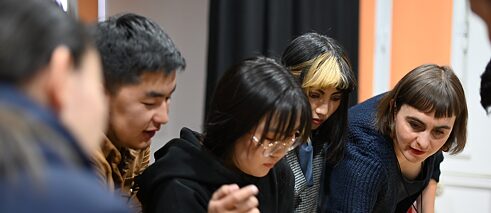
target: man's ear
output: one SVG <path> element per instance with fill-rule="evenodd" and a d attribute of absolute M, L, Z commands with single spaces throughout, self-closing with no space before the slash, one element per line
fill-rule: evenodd
<path fill-rule="evenodd" d="M 69 78 L 73 68 L 72 65 L 72 58 L 70 52 L 68 48 L 64 46 L 61 46 L 56 48 L 53 52 L 49 63 L 47 69 L 48 78 L 47 85 L 48 103 L 56 113 L 60 113 L 66 100 L 67 85 L 71 82 Z"/>

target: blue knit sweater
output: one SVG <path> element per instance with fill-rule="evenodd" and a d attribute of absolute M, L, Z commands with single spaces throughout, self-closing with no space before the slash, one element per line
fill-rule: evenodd
<path fill-rule="evenodd" d="M 393 141 L 388 137 L 380 134 L 375 128 L 376 107 L 382 95 L 379 95 L 351 108 L 348 117 L 349 123 L 347 139 L 348 141 L 344 158 L 341 162 L 329 171 L 331 177 L 326 180 L 327 192 L 322 203 L 322 212 L 406 212 L 422 191 L 428 185 L 430 178 L 438 181 L 440 173 L 439 166 L 444 156 L 439 152 L 425 160 L 421 174 L 414 180 L 410 181 L 404 178 L 401 174 L 393 148 Z"/>

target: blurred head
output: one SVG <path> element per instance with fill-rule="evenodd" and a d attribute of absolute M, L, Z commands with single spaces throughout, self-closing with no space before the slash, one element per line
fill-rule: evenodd
<path fill-rule="evenodd" d="M 484 72 L 481 76 L 481 84 L 480 89 L 481 103 L 483 107 L 488 113 L 490 112 L 491 100 L 491 61 L 489 61 Z"/>
<path fill-rule="evenodd" d="M 307 99 L 293 77 L 286 70 L 271 59 L 259 57 L 246 60 L 232 67 L 226 72 L 217 85 L 205 126 L 204 146 L 213 154 L 219 158 L 226 164 L 236 168 L 247 174 L 259 177 L 265 176 L 269 171 L 289 150 L 297 145 L 298 141 L 305 141 L 310 131 L 310 109 Z"/>
<path fill-rule="evenodd" d="M 491 42 L 491 36 L 490 32 L 491 28 L 491 0 L 470 0 L 470 7 L 472 11 L 476 14 L 485 22 L 488 32 L 488 37 Z"/>
<path fill-rule="evenodd" d="M 168 35 L 154 22 L 144 17 L 134 14 L 125 14 L 120 16 L 111 17 L 107 20 L 98 24 L 95 30 L 96 43 L 102 57 L 103 68 L 105 80 L 105 88 L 109 97 L 110 113 L 109 126 L 107 135 L 112 142 L 120 146 L 136 149 L 142 149 L 148 147 L 151 139 L 163 124 L 167 123 L 170 99 L 176 87 L 176 71 L 185 69 L 185 60 Z"/>
<path fill-rule="evenodd" d="M 298 81 L 307 96 L 311 106 L 312 114 L 312 127 L 316 141 L 320 141 L 325 143 L 329 143 L 331 147 L 331 153 L 327 155 L 331 162 L 337 161 L 342 153 L 342 148 L 345 146 L 340 142 L 347 124 L 347 111 L 349 104 L 349 95 L 356 85 L 355 78 L 350 63 L 344 50 L 338 42 L 331 38 L 315 33 L 308 33 L 298 37 L 292 41 L 282 54 L 282 63 L 288 68 Z"/>
<path fill-rule="evenodd" d="M 392 138 L 394 142 L 395 151 L 398 156 L 402 156 L 411 162 L 422 162 L 428 157 L 441 150 L 455 154 L 463 150 L 466 143 L 467 118 L 468 114 L 464 92 L 461 83 L 457 77 L 449 67 L 428 64 L 419 66 L 408 73 L 398 82 L 394 88 L 383 97 L 379 104 L 377 113 L 376 126 L 381 133 Z"/>
<path fill-rule="evenodd" d="M 85 148 L 90 151 L 97 146 L 100 140 L 100 133 L 106 125 L 107 113 L 103 91 L 101 69 L 99 56 L 83 26 L 72 18 L 68 16 L 55 4 L 47 1 L 37 0 L 20 1 L 10 0 L 2 0 L 0 4 L 0 83 L 16 86 L 23 91 L 31 98 L 40 104 L 54 111 Z"/>

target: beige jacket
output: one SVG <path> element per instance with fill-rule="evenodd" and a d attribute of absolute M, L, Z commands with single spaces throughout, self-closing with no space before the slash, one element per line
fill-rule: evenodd
<path fill-rule="evenodd" d="M 96 169 L 96 173 L 102 182 L 107 185 L 109 190 L 113 192 L 117 190 L 121 192 L 122 197 L 127 201 L 130 207 L 140 212 L 141 210 L 141 205 L 136 196 L 137 191 L 134 186 L 134 178 L 140 174 L 148 167 L 150 158 L 150 147 L 142 150 L 135 150 L 127 148 L 117 148 L 106 136 L 101 145 L 101 149 L 93 155 L 93 163 Z"/>

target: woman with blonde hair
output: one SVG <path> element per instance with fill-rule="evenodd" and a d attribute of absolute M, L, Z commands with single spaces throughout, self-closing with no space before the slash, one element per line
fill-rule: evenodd
<path fill-rule="evenodd" d="M 294 205 L 297 212 L 316 212 L 322 183 L 322 176 L 325 166 L 332 167 L 342 158 L 345 146 L 343 138 L 345 136 L 347 121 L 347 113 L 349 105 L 349 96 L 356 84 L 353 72 L 345 51 L 336 40 L 316 33 L 307 33 L 293 40 L 283 53 L 282 62 L 296 78 L 308 98 L 312 112 L 312 132 L 306 143 L 292 151 L 287 156 L 288 162 L 294 173 L 295 179 L 295 190 Z"/>

